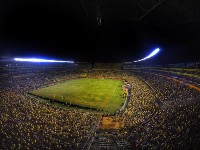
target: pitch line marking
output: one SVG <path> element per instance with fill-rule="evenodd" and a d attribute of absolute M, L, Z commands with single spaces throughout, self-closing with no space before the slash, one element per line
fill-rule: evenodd
<path fill-rule="evenodd" d="M 110 95 L 110 100 L 109 98 L 108 102 L 106 106 L 108 107 L 110 103 L 111 99 L 115 92 L 117 88 L 117 85 L 116 85 L 113 91 L 112 95 Z"/>
<path fill-rule="evenodd" d="M 93 94 L 89 100 L 90 101 L 94 96 Z"/>

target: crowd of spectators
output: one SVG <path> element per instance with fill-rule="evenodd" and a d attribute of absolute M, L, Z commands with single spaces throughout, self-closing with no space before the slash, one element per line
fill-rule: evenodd
<path fill-rule="evenodd" d="M 132 89 L 131 94 L 131 98 L 127 108 L 126 107 L 126 111 L 123 114 L 123 118 L 125 118 L 125 126 L 128 127 L 134 126 L 148 119 L 153 113 L 156 108 L 154 104 L 155 102 L 155 97 L 153 94 L 153 93 L 146 83 L 145 85 L 140 79 L 139 79 L 133 75 L 128 76 L 125 72 L 124 75 L 126 76 L 124 76 L 130 85 L 131 84 Z"/>
<path fill-rule="evenodd" d="M 123 134 L 125 131 L 124 139 L 125 137 L 132 143 L 134 148 L 139 149 L 199 149 L 200 140 L 200 129 L 199 125 L 200 117 L 200 102 L 199 104 L 200 95 L 199 91 L 190 88 L 186 85 L 170 79 L 163 76 L 157 76 L 151 72 L 138 71 L 133 71 L 131 74 L 129 70 L 129 80 L 132 78 L 136 78 L 137 82 L 132 82 L 138 84 L 132 84 L 132 99 L 136 98 L 128 104 L 130 105 L 137 101 L 139 97 L 137 96 L 140 91 L 140 87 L 144 90 L 145 89 L 144 85 L 147 85 L 147 89 L 151 89 L 151 92 L 147 92 L 148 94 L 142 96 L 144 100 L 149 100 L 151 101 L 144 106 L 144 102 L 139 105 L 133 105 L 137 111 L 135 113 L 140 115 L 136 115 L 128 121 L 130 126 L 127 126 L 127 130 L 123 131 Z M 132 120 L 142 119 L 140 118 L 144 119 L 136 124 L 130 124 L 130 122 L 133 123 Z M 160 101 L 163 105 L 155 105 L 156 101 Z M 141 82 L 142 85 L 136 86 Z M 140 110 L 141 106 L 143 108 L 141 112 Z M 144 113 L 147 111 L 147 114 Z"/>
<path fill-rule="evenodd" d="M 172 108 L 160 109 L 156 111 L 155 115 L 151 118 L 149 122 L 142 124 L 130 129 L 129 132 L 129 136 L 128 138 L 131 143 L 133 143 L 135 148 L 140 149 L 199 149 L 200 147 L 200 134 L 199 129 L 200 131 L 199 123 L 200 119 L 200 115 L 199 108 L 200 110 L 200 105 L 198 102 L 197 104 L 193 104 L 188 106 L 184 105 L 185 106 L 177 106 Z"/>
<path fill-rule="evenodd" d="M 94 63 L 93 65 L 93 69 L 96 70 L 121 70 L 122 64 L 120 63 Z"/>
<path fill-rule="evenodd" d="M 117 70 L 112 70 L 114 71 L 110 70 L 92 70 L 94 71 L 90 71 L 90 73 L 86 76 L 89 78 L 107 78 L 118 79 L 122 79 L 122 72 Z"/>
<path fill-rule="evenodd" d="M 178 82 L 178 79 L 177 81 L 166 77 L 156 73 L 151 72 L 147 72 L 141 71 L 143 72 L 136 72 L 134 73 L 135 75 L 140 77 L 148 83 L 148 85 L 152 86 L 155 91 L 157 99 L 164 103 L 162 104 L 173 105 L 178 105 L 181 103 L 185 103 L 196 99 L 200 97 L 199 91 L 195 90 L 196 89 L 189 88 L 187 84 L 183 82 Z"/>

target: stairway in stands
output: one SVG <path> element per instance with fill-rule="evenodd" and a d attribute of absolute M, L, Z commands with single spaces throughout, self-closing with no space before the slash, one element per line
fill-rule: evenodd
<path fill-rule="evenodd" d="M 130 143 L 125 139 L 120 139 L 118 138 L 116 133 L 117 133 L 116 131 L 112 130 L 108 131 L 110 130 L 99 130 L 98 132 L 97 130 L 95 137 L 93 137 L 92 142 L 90 146 L 91 147 L 87 147 L 88 150 L 127 150 L 132 149 Z"/>

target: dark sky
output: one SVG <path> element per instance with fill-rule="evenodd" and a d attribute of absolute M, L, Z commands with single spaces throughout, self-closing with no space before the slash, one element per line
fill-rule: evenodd
<path fill-rule="evenodd" d="M 195 61 L 199 61 L 199 54 L 200 30 L 196 31 L 193 27 L 197 28 L 200 24 L 198 18 L 197 20 L 170 27 L 162 26 L 168 22 L 165 17 L 170 14 L 164 14 L 160 13 L 165 7 L 168 4 L 164 3 L 148 15 L 143 21 L 137 22 L 128 18 L 127 13 L 112 12 L 113 8 L 124 8 L 124 10 L 128 9 L 129 3 L 122 5 L 108 5 L 107 11 L 105 10 L 107 14 L 103 14 L 102 23 L 99 27 L 97 24 L 95 6 L 91 4 L 90 0 L 83 0 L 86 10 L 85 12 L 79 0 L 70 0 L 66 1 L 60 0 L 53 1 L 31 0 L 7 0 L 5 1 L 0 1 L 0 56 L 3 57 L 46 57 L 60 59 L 79 61 L 108 62 L 114 62 L 131 61 L 139 59 L 145 56 L 155 48 L 160 47 L 161 51 L 159 55 L 155 57 L 152 61 L 158 63 L 169 63 Z M 186 20 L 193 19 L 193 14 L 184 19 Z M 174 25 L 173 19 L 168 25 Z M 169 12 L 172 16 L 176 15 L 175 11 L 172 14 Z M 190 33 L 183 36 L 186 31 Z M 191 12 L 191 8 L 186 11 Z"/>

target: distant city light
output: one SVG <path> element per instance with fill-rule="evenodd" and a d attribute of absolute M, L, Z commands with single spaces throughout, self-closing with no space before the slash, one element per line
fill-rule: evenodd
<path fill-rule="evenodd" d="M 19 61 L 28 62 L 52 62 L 65 63 L 75 63 L 72 61 L 66 61 L 52 60 L 43 59 L 35 58 L 14 58 L 15 61 Z"/>
<path fill-rule="evenodd" d="M 152 54 L 150 54 L 146 57 L 142 59 L 135 61 L 133 62 L 138 62 L 143 61 L 152 57 L 157 54 L 160 50 L 158 47 L 157 49 L 156 49 L 152 52 L 150 53 Z"/>

